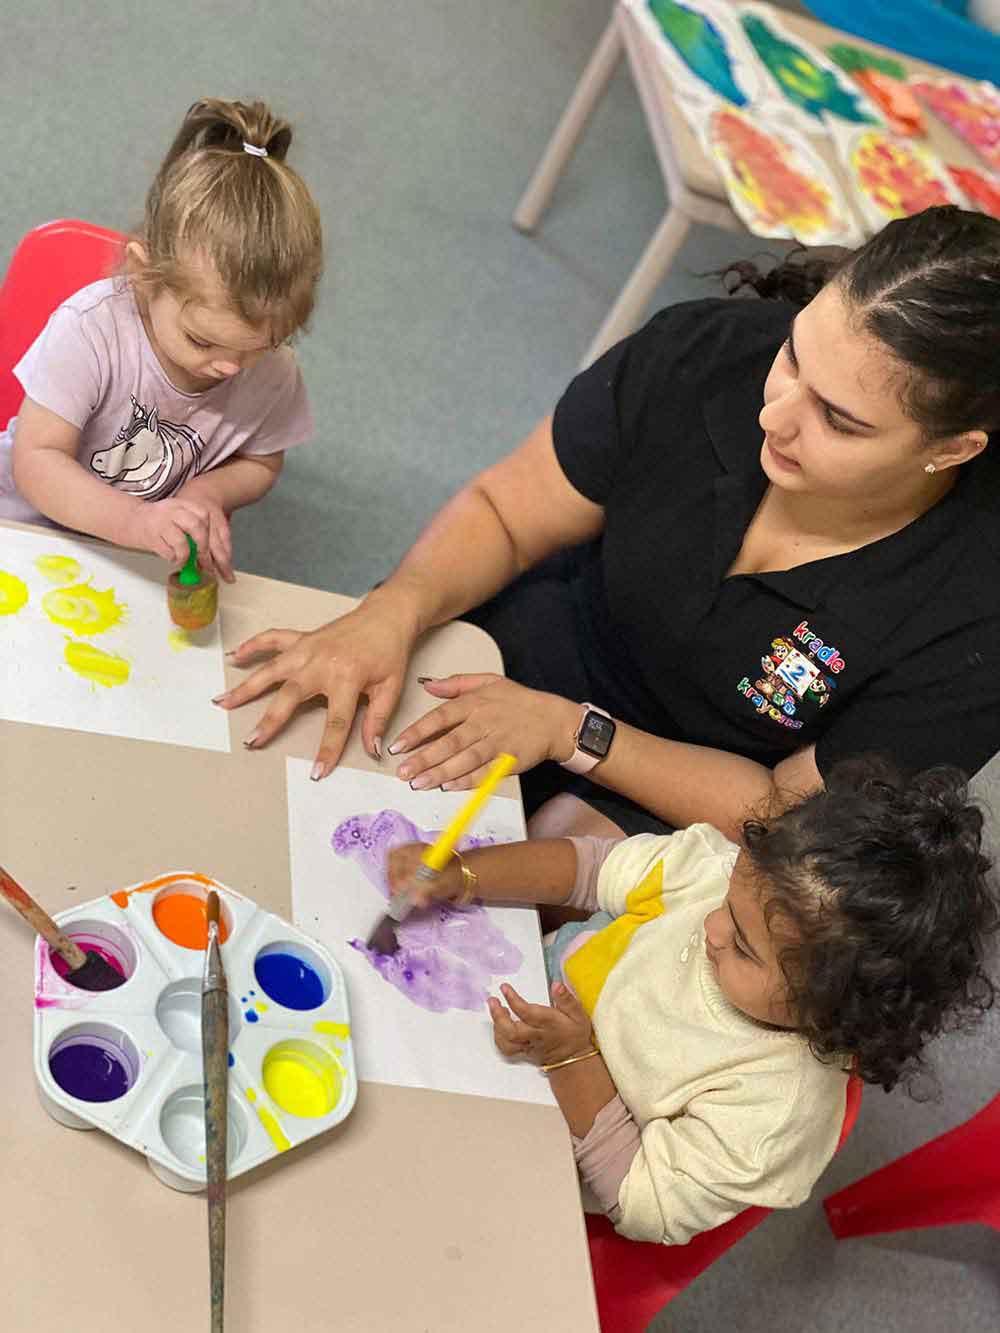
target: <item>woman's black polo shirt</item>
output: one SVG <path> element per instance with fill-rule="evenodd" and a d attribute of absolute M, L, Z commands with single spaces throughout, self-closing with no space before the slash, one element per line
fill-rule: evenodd
<path fill-rule="evenodd" d="M 606 510 L 606 527 L 583 576 L 579 610 L 605 695 L 592 701 L 646 731 L 734 752 L 772 766 L 793 751 L 814 743 L 821 774 L 838 758 L 872 749 L 891 754 L 907 769 L 950 761 L 973 773 L 1000 748 L 1000 464 L 990 453 L 962 467 L 957 485 L 940 503 L 900 532 L 859 549 L 784 571 L 726 577 L 768 482 L 759 463 L 764 380 L 797 309 L 782 302 L 723 298 L 669 307 L 574 380 L 556 407 L 553 431 L 557 458 L 572 486 Z"/>

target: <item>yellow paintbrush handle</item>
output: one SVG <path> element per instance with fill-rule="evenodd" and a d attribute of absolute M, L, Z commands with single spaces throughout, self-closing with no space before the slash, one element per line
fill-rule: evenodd
<path fill-rule="evenodd" d="M 432 845 L 423 853 L 422 862 L 429 870 L 438 873 L 445 867 L 456 844 L 468 826 L 502 780 L 512 773 L 517 762 L 513 755 L 501 754 L 464 806 L 458 812 Z"/>

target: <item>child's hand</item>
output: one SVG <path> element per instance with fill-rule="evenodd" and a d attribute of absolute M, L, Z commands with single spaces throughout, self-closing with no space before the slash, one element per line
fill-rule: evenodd
<path fill-rule="evenodd" d="M 510 1012 L 494 997 L 489 997 L 488 1004 L 493 1023 L 496 1047 L 506 1056 L 520 1056 L 537 1065 L 551 1064 L 581 1054 L 595 1046 L 590 1018 L 574 994 L 562 982 L 554 982 L 551 989 L 553 1007 L 529 1004 L 508 983 L 500 987 Z"/>
<path fill-rule="evenodd" d="M 419 888 L 413 888 L 413 879 L 421 863 L 422 856 L 427 849 L 426 844 L 418 842 L 402 845 L 391 850 L 388 857 L 387 874 L 391 895 L 398 896 L 412 889 L 413 901 L 418 908 L 425 908 L 434 900 L 447 901 L 459 898 L 463 891 L 463 883 L 458 860 L 454 859 L 439 873 L 434 881 L 422 883 Z"/>
<path fill-rule="evenodd" d="M 233 582 L 231 541 L 228 518 L 220 505 L 214 500 L 179 496 L 158 501 L 141 502 L 123 538 L 123 544 L 150 551 L 169 561 L 172 568 L 177 569 L 186 562 L 189 554 L 186 535 L 190 535 L 197 545 L 200 565 L 210 573 L 218 573 L 226 582 Z"/>

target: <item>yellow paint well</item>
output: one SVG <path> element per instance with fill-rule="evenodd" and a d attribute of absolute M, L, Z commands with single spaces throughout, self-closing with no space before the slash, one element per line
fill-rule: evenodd
<path fill-rule="evenodd" d="M 104 651 L 90 644 L 68 640 L 64 652 L 64 657 L 67 664 L 77 674 L 94 683 L 107 687 L 122 685 L 128 681 L 131 667 L 125 658 Z"/>
<path fill-rule="evenodd" d="M 36 568 L 49 582 L 61 586 L 71 584 L 80 578 L 80 566 L 78 561 L 71 556 L 51 554 L 39 556 L 34 563 Z"/>
<path fill-rule="evenodd" d="M 0 616 L 16 614 L 27 602 L 29 598 L 29 592 L 26 584 L 21 579 L 14 575 L 0 570 Z"/>
<path fill-rule="evenodd" d="M 105 632 L 123 620 L 127 609 L 125 605 L 117 602 L 112 588 L 101 592 L 87 584 L 80 583 L 69 587 L 52 589 L 42 598 L 42 608 L 52 622 L 79 634 L 89 636 Z"/>
<path fill-rule="evenodd" d="M 265 1087 L 273 1101 L 285 1112 L 300 1118 L 319 1118 L 331 1113 L 341 1096 L 341 1071 L 338 1061 L 327 1051 L 312 1043 L 298 1040 L 290 1040 L 278 1044 L 269 1051 L 263 1062 L 263 1079 Z"/>

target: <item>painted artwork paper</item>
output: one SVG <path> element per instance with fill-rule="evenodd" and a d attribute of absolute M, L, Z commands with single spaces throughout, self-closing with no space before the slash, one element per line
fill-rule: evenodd
<path fill-rule="evenodd" d="M 0 715 L 3 719 L 221 751 L 229 751 L 228 718 L 209 701 L 225 688 L 219 625 L 189 636 L 172 626 L 166 606 L 166 564 L 152 557 L 50 534 L 4 529 L 0 532 L 0 658 L 3 664 Z"/>
<path fill-rule="evenodd" d="M 321 782 L 309 781 L 310 761 L 286 760 L 293 920 L 334 954 L 347 979 L 359 1076 L 370 1081 L 550 1104 L 552 1098 L 535 1067 L 506 1059 L 496 1051 L 486 1001 L 506 979 L 531 1003 L 549 1002 L 536 912 L 532 908 L 440 905 L 409 917 L 399 929 L 400 949 L 394 956 L 373 954 L 364 943 L 383 911 L 389 894 L 383 870 L 390 848 L 411 841 L 431 842 L 466 800 L 469 793 L 415 792 L 396 776 L 339 768 Z M 522 839 L 526 834 L 519 801 L 493 797 L 460 847 Z"/>
<path fill-rule="evenodd" d="M 743 34 L 728 5 L 714 0 L 625 0 L 667 75 L 676 100 L 682 105 L 693 103 L 697 106 L 720 99 L 743 108 L 759 100 L 764 86 L 761 71 Z"/>
<path fill-rule="evenodd" d="M 702 137 L 705 149 L 718 165 L 733 207 L 750 231 L 762 236 L 794 238 L 806 245 L 859 245 L 862 239 L 858 225 L 832 172 L 801 135 L 790 130 L 764 126 L 758 117 L 751 117 L 731 107 L 719 106 L 710 114 Z"/>
<path fill-rule="evenodd" d="M 781 25 L 770 8 L 749 4 L 739 6 L 739 17 L 743 30 L 775 89 L 779 92 L 787 107 L 810 132 L 823 132 L 827 117 L 851 124 L 883 124 L 881 114 L 835 64 L 822 53 Z"/>
<path fill-rule="evenodd" d="M 996 218 L 1000 218 L 1000 178 L 968 168 L 951 165 L 947 169 L 954 183 L 971 207 Z"/>
<path fill-rule="evenodd" d="M 878 56 L 869 51 L 847 43 L 837 43 L 827 47 L 826 52 L 840 68 L 850 75 L 885 116 L 889 129 L 904 136 L 923 138 L 926 134 L 926 127 L 918 101 L 908 83 L 906 70 L 902 63 L 891 58 Z"/>
<path fill-rule="evenodd" d="M 921 100 L 932 110 L 934 114 L 970 145 L 992 171 L 1000 172 L 1000 91 L 990 83 L 967 84 L 954 80 L 912 79 L 911 86 Z"/>
<path fill-rule="evenodd" d="M 919 144 L 894 138 L 877 130 L 867 130 L 838 141 L 845 165 L 854 184 L 866 221 L 873 231 L 882 228 L 887 221 L 917 213 L 930 206 L 962 202 L 945 169 L 934 154 Z"/>

